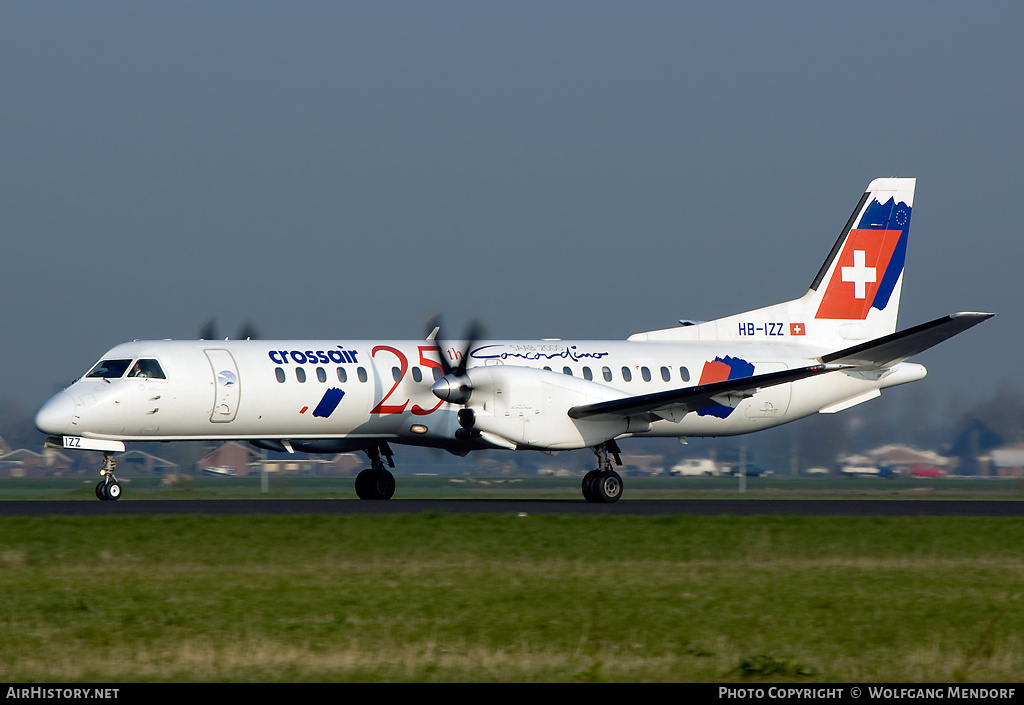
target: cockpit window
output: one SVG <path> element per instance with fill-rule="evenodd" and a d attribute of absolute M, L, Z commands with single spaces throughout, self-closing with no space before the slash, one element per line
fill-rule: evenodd
<path fill-rule="evenodd" d="M 114 359 L 110 360 L 102 360 L 87 374 L 87 378 L 120 378 L 128 368 L 132 361 L 131 359 Z"/>
<path fill-rule="evenodd" d="M 166 379 L 165 375 L 159 363 L 154 359 L 139 359 L 132 368 L 129 373 L 129 377 L 145 378 L 152 379 Z"/>

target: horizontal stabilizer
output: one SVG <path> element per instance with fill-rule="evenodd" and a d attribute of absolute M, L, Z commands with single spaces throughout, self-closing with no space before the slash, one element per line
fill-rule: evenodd
<path fill-rule="evenodd" d="M 613 415 L 625 417 L 648 413 L 659 415 L 658 411 L 674 407 L 688 413 L 719 404 L 726 400 L 737 403 L 744 398 L 751 397 L 761 389 L 847 368 L 845 365 L 820 364 L 796 369 L 776 372 L 678 389 L 571 407 L 567 413 L 571 418 L 580 419 L 601 415 Z"/>
<path fill-rule="evenodd" d="M 952 314 L 905 330 L 887 335 L 868 342 L 825 355 L 820 358 L 823 363 L 830 364 L 834 363 L 859 367 L 889 367 L 938 344 L 994 316 L 992 313 L 963 312 Z"/>

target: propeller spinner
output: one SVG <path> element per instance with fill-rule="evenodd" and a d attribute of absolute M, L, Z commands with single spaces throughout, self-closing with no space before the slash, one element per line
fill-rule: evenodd
<path fill-rule="evenodd" d="M 444 344 L 441 334 L 440 316 L 436 315 L 428 324 L 428 330 L 432 331 L 433 339 L 445 374 L 432 385 L 432 392 L 439 398 L 447 402 L 460 405 L 468 403 L 473 389 L 471 381 L 466 373 L 469 355 L 479 339 L 486 331 L 486 327 L 477 319 L 471 323 L 467 332 L 464 347 L 456 355 L 457 364 L 453 367 L 449 364 L 446 350 L 448 346 Z M 463 412 L 467 411 L 472 414 L 471 410 L 466 409 L 459 412 L 460 423 L 465 426 Z M 472 421 L 468 419 L 471 426 Z"/>

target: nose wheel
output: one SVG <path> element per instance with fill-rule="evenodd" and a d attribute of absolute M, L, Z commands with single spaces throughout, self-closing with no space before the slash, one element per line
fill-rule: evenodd
<path fill-rule="evenodd" d="M 380 455 L 385 456 L 390 466 L 394 467 L 393 455 L 385 442 L 365 449 L 371 461 L 371 468 L 361 471 L 356 478 L 355 485 L 356 494 L 362 500 L 384 500 L 389 499 L 394 495 L 396 488 L 396 482 L 394 476 L 385 467 Z"/>
<path fill-rule="evenodd" d="M 102 501 L 115 501 L 119 499 L 121 495 L 121 487 L 116 478 L 114 472 L 116 468 L 116 464 L 113 451 L 105 451 L 103 465 L 99 473 L 103 478 L 96 486 L 95 490 L 97 498 Z"/>

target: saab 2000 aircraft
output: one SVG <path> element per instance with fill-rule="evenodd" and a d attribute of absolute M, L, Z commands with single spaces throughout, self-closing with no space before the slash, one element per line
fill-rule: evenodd
<path fill-rule="evenodd" d="M 80 379 L 45 403 L 34 422 L 56 447 L 103 451 L 104 460 L 96 495 L 114 501 L 122 494 L 115 476 L 115 454 L 132 441 L 245 440 L 258 447 L 286 453 L 366 452 L 372 465 L 355 478 L 355 493 L 362 499 L 389 499 L 395 491 L 391 443 L 438 447 L 460 455 L 483 449 L 558 451 L 591 448 L 598 465 L 583 478 L 582 493 L 589 502 L 615 502 L 624 486 L 609 457 L 620 465 L 617 441 L 624 438 L 725 436 L 759 431 L 814 414 L 840 411 L 878 396 L 882 389 L 924 378 L 926 369 L 906 359 L 993 316 L 987 313 L 957 313 L 895 333 L 916 179 L 884 177 L 871 182 L 805 295 L 797 299 L 712 321 L 635 334 L 624 341 L 481 341 L 476 327 L 462 341 L 443 343 L 436 327 L 426 340 L 388 341 L 311 340 L 137 341 L 115 346 Z"/>

